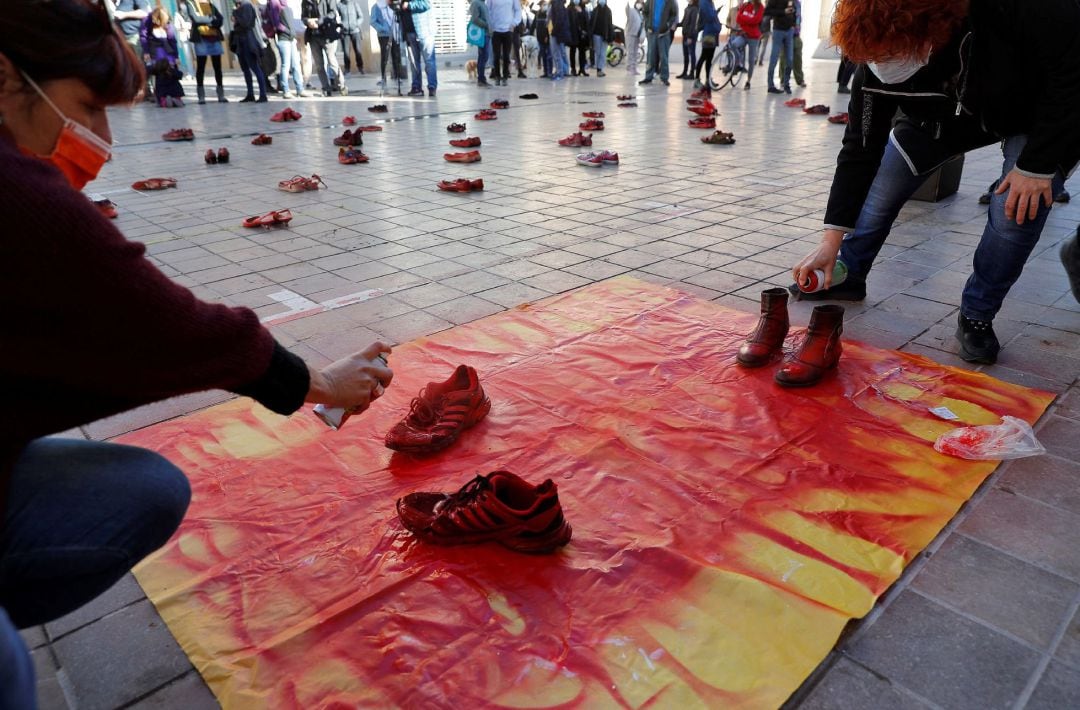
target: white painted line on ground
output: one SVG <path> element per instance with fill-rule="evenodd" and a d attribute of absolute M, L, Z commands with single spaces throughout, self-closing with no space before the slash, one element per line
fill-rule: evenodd
<path fill-rule="evenodd" d="M 262 318 L 261 323 L 267 326 L 271 326 L 366 301 L 384 294 L 383 289 L 371 289 L 327 300 L 321 303 L 316 303 L 291 291 L 285 290 L 268 295 L 270 298 L 290 307 L 288 311 Z"/>

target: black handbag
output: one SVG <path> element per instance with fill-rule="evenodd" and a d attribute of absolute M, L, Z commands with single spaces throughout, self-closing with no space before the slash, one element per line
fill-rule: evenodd
<path fill-rule="evenodd" d="M 264 44 L 260 53 L 260 66 L 267 77 L 277 73 L 279 64 L 278 54 L 276 48 L 272 43 L 268 42 Z"/>

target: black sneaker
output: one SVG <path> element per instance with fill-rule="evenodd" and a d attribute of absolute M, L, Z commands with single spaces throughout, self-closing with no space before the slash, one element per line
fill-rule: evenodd
<path fill-rule="evenodd" d="M 1000 344 L 993 330 L 991 321 L 971 320 L 960 314 L 958 318 L 958 324 L 956 335 L 960 345 L 959 357 L 968 362 L 987 364 L 994 364 L 1000 349 Z"/>
<path fill-rule="evenodd" d="M 1061 260 L 1069 279 L 1072 293 L 1077 301 L 1080 302 L 1080 243 L 1080 226 L 1077 230 L 1077 235 L 1063 243 L 1060 252 L 1060 256 Z"/>
<path fill-rule="evenodd" d="M 851 92 L 850 88 L 845 85 L 839 85 L 836 93 L 843 94 L 850 94 Z"/>
<path fill-rule="evenodd" d="M 640 81 L 637 83 L 640 85 L 645 85 L 650 84 L 652 83 L 652 79 L 644 79 Z"/>
<path fill-rule="evenodd" d="M 773 94 L 781 94 L 784 92 L 783 91 L 777 88 L 773 87 L 769 87 L 768 89 L 768 93 Z"/>
<path fill-rule="evenodd" d="M 408 92 L 408 96 L 424 96 L 424 94 L 423 90 L 419 89 L 413 89 Z"/>
<path fill-rule="evenodd" d="M 833 287 L 810 293 L 804 292 L 794 283 L 787 287 L 793 301 L 863 301 L 866 296 L 866 282 L 849 279 Z"/>

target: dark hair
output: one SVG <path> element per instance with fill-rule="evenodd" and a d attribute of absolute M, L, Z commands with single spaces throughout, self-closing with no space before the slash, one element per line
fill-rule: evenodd
<path fill-rule="evenodd" d="M 106 104 L 126 103 L 138 98 L 145 85 L 145 69 L 110 18 L 100 0 L 3 0 L 3 9 L 0 13 L 0 50 L 13 64 L 39 83 L 60 79 L 74 78 L 82 81 Z"/>

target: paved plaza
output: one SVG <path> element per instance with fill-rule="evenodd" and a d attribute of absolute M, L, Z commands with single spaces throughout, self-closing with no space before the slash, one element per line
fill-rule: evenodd
<path fill-rule="evenodd" d="M 603 79 L 513 80 L 507 89 L 478 89 L 459 64 L 441 68 L 437 99 L 379 98 L 373 77 L 352 78 L 348 98 L 196 105 L 164 110 L 148 104 L 110 112 L 117 151 L 92 190 L 113 199 L 121 213 L 115 224 L 132 240 L 143 242 L 156 266 L 206 300 L 250 307 L 272 323 L 276 338 L 308 361 L 322 365 L 379 339 L 395 345 L 620 274 L 665 284 L 746 312 L 756 312 L 761 289 L 789 284 L 791 265 L 817 244 L 842 127 L 783 105 L 784 96 L 766 95 L 763 69 L 752 90 L 718 92 L 718 128 L 735 133 L 735 146 L 703 145 L 704 131 L 687 128 L 690 81 L 640 86 L 620 68 Z M 1000 152 L 994 146 L 968 155 L 959 194 L 938 203 L 916 202 L 906 207 L 869 280 L 866 302 L 848 305 L 844 337 L 919 355 L 1060 395 L 1035 429 L 1049 454 L 1002 465 L 864 620 L 857 621 L 788 705 L 803 708 L 1080 708 L 1080 313 L 1057 255 L 1061 242 L 1080 224 L 1080 204 L 1055 206 L 1031 260 L 994 324 L 1004 347 L 997 365 L 972 367 L 959 359 L 954 334 L 959 298 L 987 212 L 975 199 L 1000 171 Z M 215 708 L 216 702 L 130 574 L 105 595 L 67 617 L 24 633 L 36 661 L 41 708 Z M 151 405 L 65 434 L 103 440 L 224 401 L 230 394 L 214 391 Z M 618 151 L 622 164 L 595 169 L 575 165 L 576 149 L 559 147 L 555 140 L 577 130 L 582 111 L 605 111 L 606 130 L 594 134 L 594 148 Z M 363 134 L 367 165 L 341 166 L 332 143 L 346 114 L 383 126 L 383 132 Z M 847 97 L 835 94 L 835 61 L 807 60 L 808 87 L 794 94 L 845 111 Z M 482 139 L 482 162 L 462 166 L 444 162 L 450 122 L 463 122 Z M 295 215 L 289 229 L 242 229 L 242 218 L 284 207 Z M 327 183 L 322 191 L 291 194 L 276 190 L 278 180 L 315 173 Z M 457 177 L 484 178 L 484 193 L 452 194 L 436 191 L 436 181 Z M 137 194 L 128 187 L 135 179 L 176 177 L 178 189 Z M 487 123 L 472 118 L 494 98 L 508 98 L 512 106 Z M 195 143 L 162 143 L 163 131 L 193 127 Z M 229 165 L 206 166 L 202 154 L 225 145 L 232 155 Z M 297 123 L 270 123 L 268 117 L 289 104 L 304 115 Z M 792 303 L 792 321 L 805 326 L 812 304 Z M 636 94 L 637 108 L 616 108 L 618 94 Z M 273 135 L 272 146 L 249 145 L 259 131 Z M 228 76 L 233 100 L 240 98 L 238 76 Z M 366 111 L 376 102 L 389 104 L 386 115 Z M 1080 203 L 1080 180 L 1069 185 Z"/>

